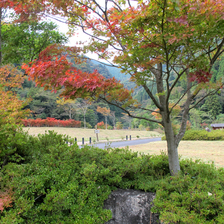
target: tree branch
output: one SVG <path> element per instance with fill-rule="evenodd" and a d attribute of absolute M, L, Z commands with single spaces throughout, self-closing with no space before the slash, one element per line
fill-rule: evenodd
<path fill-rule="evenodd" d="M 124 111 L 124 112 L 128 114 L 128 116 L 132 117 L 133 118 L 141 119 L 151 122 L 153 122 L 163 125 L 162 122 L 162 121 L 155 120 L 146 118 L 145 117 L 141 117 L 133 115 L 127 110 L 121 106 L 115 103 L 109 101 L 105 98 L 101 96 L 98 98 L 108 103 L 109 104 L 117 107 Z"/>

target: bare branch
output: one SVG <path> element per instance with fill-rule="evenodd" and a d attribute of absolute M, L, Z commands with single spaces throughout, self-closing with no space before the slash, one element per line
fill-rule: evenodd
<path fill-rule="evenodd" d="M 124 111 L 124 112 L 128 114 L 128 116 L 133 117 L 131 118 L 136 118 L 145 120 L 151 122 L 153 122 L 163 125 L 162 122 L 163 121 L 153 120 L 155 119 L 150 119 L 143 117 L 141 117 L 133 115 L 127 110 L 121 106 L 115 103 L 109 101 L 105 98 L 101 96 L 99 98 L 104 101 L 111 105 L 116 106 L 118 108 L 119 108 Z"/>

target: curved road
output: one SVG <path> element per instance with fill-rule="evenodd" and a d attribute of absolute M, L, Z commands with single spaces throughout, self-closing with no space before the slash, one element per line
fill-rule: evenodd
<path fill-rule="evenodd" d="M 91 144 L 99 148 L 104 149 L 108 147 L 113 147 L 111 148 L 119 147 L 123 147 L 127 146 L 136 145 L 145 144 L 150 142 L 161 141 L 161 138 L 149 138 L 145 139 L 141 139 L 125 141 L 112 142 L 108 141 L 110 142 L 99 143 Z"/>

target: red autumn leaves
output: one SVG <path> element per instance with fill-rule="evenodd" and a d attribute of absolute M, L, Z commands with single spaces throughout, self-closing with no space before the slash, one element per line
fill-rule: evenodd
<path fill-rule="evenodd" d="M 57 45 L 52 45 L 40 53 L 39 58 L 29 65 L 24 64 L 22 67 L 26 72 L 32 80 L 35 80 L 38 86 L 45 86 L 45 89 L 49 89 L 53 91 L 62 90 L 61 96 L 63 96 L 66 98 L 77 98 L 96 97 L 94 98 L 102 97 L 108 100 L 115 100 L 124 103 L 123 105 L 127 106 L 135 102 L 134 101 L 131 96 L 131 92 L 128 90 L 123 88 L 123 84 L 113 78 L 107 79 L 96 71 L 92 72 L 94 73 L 83 72 L 75 67 L 68 60 L 67 54 L 69 54 L 69 57 L 77 61 L 75 62 L 80 64 L 80 59 L 77 55 L 79 49 L 75 48 L 65 47 L 60 47 Z"/>

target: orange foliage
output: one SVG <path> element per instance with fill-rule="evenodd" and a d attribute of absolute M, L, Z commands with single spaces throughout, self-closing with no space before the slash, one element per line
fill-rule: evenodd
<path fill-rule="evenodd" d="M 23 84 L 24 78 L 21 76 L 24 75 L 15 68 L 15 67 L 8 65 L 7 65 L 0 68 L 0 116 L 1 118 L 3 123 L 18 123 L 23 118 L 31 111 L 27 110 L 22 110 L 23 107 L 28 103 L 18 99 L 16 95 L 17 90 L 22 87 L 22 82 Z"/>
<path fill-rule="evenodd" d="M 110 109 L 108 109 L 105 107 L 102 108 L 102 107 L 97 106 L 97 110 L 95 110 L 105 116 L 109 116 L 110 114 Z"/>

